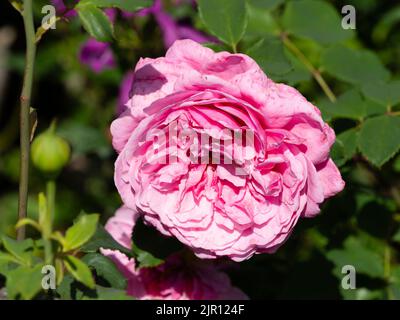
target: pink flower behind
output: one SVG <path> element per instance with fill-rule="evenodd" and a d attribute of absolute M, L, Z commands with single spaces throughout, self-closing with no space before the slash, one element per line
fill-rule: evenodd
<path fill-rule="evenodd" d="M 173 236 L 192 249 L 201 259 L 227 256 L 236 261 L 242 261 L 257 253 L 274 252 L 289 236 L 300 217 L 312 217 L 318 213 L 320 203 L 344 189 L 344 183 L 337 168 L 328 155 L 335 138 L 334 131 L 323 121 L 319 110 L 305 99 L 296 89 L 270 80 L 250 57 L 242 54 L 217 53 L 190 40 L 178 40 L 168 51 L 165 57 L 154 59 L 141 59 L 137 64 L 133 78 L 131 98 L 126 105 L 127 109 L 111 126 L 114 147 L 119 153 L 115 166 L 115 184 L 126 206 L 143 213 L 145 221 L 166 235 Z M 193 161 L 193 148 L 199 145 L 197 136 L 204 136 L 209 140 L 226 141 L 230 146 L 200 145 L 200 162 Z M 253 133 L 253 143 L 238 141 L 229 133 L 238 132 Z M 164 139 L 154 140 L 151 135 L 158 132 L 165 135 Z M 197 135 L 188 140 L 187 132 L 193 132 Z M 218 156 L 222 161 L 213 161 Z"/>
<path fill-rule="evenodd" d="M 230 281 L 227 275 L 220 271 L 210 262 L 195 260 L 197 261 L 189 260 L 181 255 L 176 254 L 168 258 L 166 262 L 159 266 L 154 268 L 144 268 L 136 270 L 134 260 L 117 251 L 107 250 L 102 249 L 103 254 L 111 258 L 127 278 L 128 282 L 127 293 L 139 299 L 182 300 L 209 300 L 230 299 L 234 300 L 247 299 L 247 296 L 238 289 L 231 286 Z M 106 230 L 122 245 L 128 248 L 131 248 L 131 234 L 138 214 L 127 207 L 123 207 L 116 211 L 115 216 L 110 219 L 106 225 Z"/>

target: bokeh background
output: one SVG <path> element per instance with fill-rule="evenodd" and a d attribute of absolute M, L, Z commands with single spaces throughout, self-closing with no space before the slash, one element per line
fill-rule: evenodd
<path fill-rule="evenodd" d="M 57 119 L 57 132 L 69 141 L 73 150 L 71 160 L 57 180 L 56 227 L 62 229 L 68 226 L 81 211 L 100 213 L 103 223 L 122 204 L 113 182 L 113 172 L 116 155 L 111 146 L 109 126 L 120 110 L 122 101 L 129 93 L 124 83 L 140 57 L 157 57 L 163 55 L 174 39 L 189 38 L 219 46 L 218 40 L 209 33 L 199 17 L 195 1 L 183 0 L 166 0 L 159 11 L 144 11 L 134 14 L 127 14 L 120 11 L 109 13 L 114 21 L 115 39 L 107 44 L 96 43 L 83 31 L 78 19 L 67 9 L 58 7 L 60 15 L 67 17 L 57 22 L 57 29 L 46 32 L 38 48 L 32 107 L 37 108 L 38 120 L 37 133 L 47 129 L 53 119 Z M 333 157 L 340 168 L 347 185 L 342 193 L 324 204 L 320 215 L 313 219 L 302 219 L 287 243 L 272 255 L 259 255 L 239 264 L 231 263 L 227 269 L 233 283 L 254 299 L 311 299 L 316 298 L 339 299 L 400 299 L 400 263 L 399 259 L 400 239 L 400 157 L 392 152 L 390 159 L 379 167 L 367 161 L 365 155 L 358 152 L 352 136 L 344 135 L 333 151 Z M 6 0 L 0 0 L 0 233 L 15 235 L 19 166 L 18 123 L 19 101 L 24 63 L 25 42 L 22 19 Z M 284 73 L 278 57 L 273 57 L 264 64 L 268 76 L 268 62 L 274 66 L 272 79 L 292 85 L 319 107 L 338 135 L 350 129 L 358 130 L 361 124 L 353 110 L 359 104 L 367 104 L 380 115 L 379 102 L 363 94 L 360 85 L 332 72 L 324 72 L 324 50 L 332 44 L 314 40 L 325 36 L 324 16 L 305 12 L 303 16 L 316 26 L 313 35 L 297 36 L 303 32 L 294 30 L 293 41 L 315 67 L 320 69 L 328 84 L 338 96 L 353 89 L 358 94 L 338 107 L 342 112 L 335 113 L 309 71 L 286 47 L 282 53 L 292 64 Z M 375 75 L 385 69 L 393 80 L 400 79 L 400 2 L 388 0 L 348 0 L 344 1 L 324 1 L 335 9 L 339 22 L 342 5 L 351 4 L 356 8 L 356 27 L 351 36 L 343 40 L 346 46 L 355 50 L 368 50 L 379 60 L 378 65 L 363 62 L 360 56 L 356 57 L 364 69 Z M 249 21 L 245 37 L 239 45 L 239 51 L 244 52 L 258 37 L 277 36 L 289 1 L 249 0 Z M 154 230 L 140 224 L 134 234 L 141 246 L 158 256 L 173 251 L 180 245 L 171 239 L 165 240 Z M 30 176 L 29 216 L 37 217 L 37 194 L 44 189 L 45 180 L 33 167 Z M 341 267 L 347 264 L 354 265 L 357 271 L 357 290 L 343 290 L 341 286 Z M 356 78 L 363 78 L 351 60 L 341 60 L 338 69 L 343 68 Z M 36 22 L 40 22 L 43 16 L 40 9 L 50 1 L 34 0 Z M 398 102 L 394 102 L 392 112 L 398 110 Z"/>

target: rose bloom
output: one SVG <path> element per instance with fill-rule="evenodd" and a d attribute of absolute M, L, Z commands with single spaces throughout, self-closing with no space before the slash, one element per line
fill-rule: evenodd
<path fill-rule="evenodd" d="M 236 261 L 247 259 L 256 253 L 272 253 L 287 239 L 300 217 L 313 217 L 320 211 L 319 206 L 325 199 L 334 195 L 344 189 L 344 182 L 337 168 L 328 155 L 335 138 L 334 131 L 323 121 L 319 110 L 305 99 L 297 90 L 284 84 L 278 84 L 269 79 L 251 58 L 243 54 L 217 53 L 190 40 L 178 40 L 168 51 L 165 57 L 140 59 L 135 69 L 131 97 L 127 103 L 125 111 L 111 125 L 113 145 L 119 154 L 115 166 L 115 184 L 126 206 L 142 214 L 146 222 L 154 226 L 165 235 L 174 236 L 190 248 L 201 258 L 212 258 L 226 256 Z M 208 134 L 211 138 L 229 140 L 230 148 L 202 148 L 200 156 L 213 155 L 209 161 L 192 161 L 194 140 L 188 140 L 185 134 L 188 130 L 202 135 Z M 239 143 L 226 135 L 226 130 L 253 132 L 253 142 L 248 144 Z M 166 133 L 165 139 L 149 139 L 149 134 L 162 131 Z M 157 161 L 157 151 L 159 157 L 163 155 L 170 156 L 168 161 Z M 220 163 L 211 160 L 221 152 Z"/>
<path fill-rule="evenodd" d="M 102 249 L 102 253 L 112 259 L 120 270 L 125 276 L 128 282 L 127 293 L 139 299 L 148 300 L 219 300 L 223 299 L 238 300 L 249 299 L 246 295 L 238 289 L 232 286 L 227 275 L 217 269 L 215 265 L 207 261 L 197 260 L 191 260 L 179 254 L 172 255 L 162 265 L 152 268 L 142 268 L 138 270 L 135 267 L 135 261 L 118 251 L 108 250 Z M 111 219 L 106 223 L 106 230 L 110 232 L 114 239 L 127 248 L 131 248 L 131 238 L 132 232 L 135 222 L 138 217 L 137 213 L 126 207 L 121 207 Z"/>

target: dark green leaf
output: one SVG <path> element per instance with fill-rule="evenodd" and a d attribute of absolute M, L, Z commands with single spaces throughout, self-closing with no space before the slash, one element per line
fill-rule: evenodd
<path fill-rule="evenodd" d="M 139 264 L 138 268 L 156 267 L 164 262 L 163 260 L 155 257 L 150 253 L 139 248 L 133 243 L 132 248 L 132 250 L 134 254 L 136 259 Z"/>
<path fill-rule="evenodd" d="M 247 21 L 247 8 L 245 0 L 199 0 L 198 2 L 200 15 L 204 23 L 209 30 L 222 41 L 234 48 L 243 36 L 246 29 Z"/>
<path fill-rule="evenodd" d="M 129 257 L 133 256 L 132 252 L 128 249 L 124 247 L 114 240 L 110 234 L 106 231 L 102 225 L 98 224 L 96 231 L 92 238 L 81 248 L 81 251 L 90 253 L 97 252 L 102 248 L 106 249 L 117 250 L 125 254 Z"/>
<path fill-rule="evenodd" d="M 357 273 L 365 274 L 371 277 L 382 278 L 384 277 L 383 260 L 383 252 L 377 252 L 375 248 L 369 247 L 358 238 L 351 236 L 345 240 L 344 249 L 337 249 L 329 251 L 327 255 L 328 259 L 336 265 L 336 275 L 340 277 L 344 275 L 341 274 L 342 267 L 346 265 L 350 265 L 354 266 Z"/>
<path fill-rule="evenodd" d="M 85 5 L 89 4 L 98 7 L 105 8 L 109 8 L 113 7 L 121 9 L 121 10 L 133 12 L 138 10 L 152 5 L 154 1 L 150 0 L 81 0 L 77 6 L 79 9 L 79 6 Z"/>
<path fill-rule="evenodd" d="M 254 36 L 263 37 L 267 34 L 273 34 L 277 35 L 280 33 L 280 29 L 277 22 L 276 22 L 274 17 L 271 12 L 265 10 L 261 10 L 252 6 L 248 6 L 248 23 L 246 31 L 245 37 Z"/>
<path fill-rule="evenodd" d="M 113 288 L 120 289 L 125 289 L 127 284 L 126 279 L 121 273 L 116 266 L 112 260 L 108 258 L 101 254 L 94 253 L 90 253 L 85 256 L 82 260 L 84 262 L 90 267 L 95 269 L 97 275 L 103 277 Z"/>
<path fill-rule="evenodd" d="M 103 286 L 96 286 L 96 298 L 86 297 L 84 295 L 83 300 L 93 300 L 91 299 L 100 300 L 133 300 L 135 299 L 131 296 L 127 295 L 126 291 L 118 289 L 102 287 Z"/>
<path fill-rule="evenodd" d="M 292 70 L 292 66 L 290 62 L 285 55 L 283 45 L 281 40 L 277 38 L 269 37 L 265 37 L 259 41 L 248 50 L 247 53 L 250 56 L 257 62 L 267 75 L 275 74 L 276 75 L 280 75 L 285 74 Z"/>
<path fill-rule="evenodd" d="M 332 118 L 346 118 L 350 119 L 359 120 L 363 118 L 366 113 L 365 109 L 366 109 L 364 101 L 358 91 L 354 90 L 350 90 L 339 96 L 336 102 L 332 103 L 328 102 L 321 105 L 321 109 L 322 108 L 330 114 Z"/>
<path fill-rule="evenodd" d="M 321 63 L 323 68 L 334 77 L 349 83 L 356 85 L 362 85 L 367 83 L 371 83 L 388 80 L 390 74 L 383 65 L 377 56 L 372 52 L 365 50 L 348 48 L 342 45 L 336 45 L 326 50 L 321 57 Z"/>
<path fill-rule="evenodd" d="M 400 80 L 395 81 L 388 83 L 370 83 L 366 84 L 362 87 L 362 91 L 365 96 L 378 103 L 386 107 L 392 106 L 398 104 L 400 101 Z"/>
<path fill-rule="evenodd" d="M 276 8 L 276 7 L 284 2 L 284 0 L 248 0 L 249 4 L 260 9 L 269 10 Z"/>
<path fill-rule="evenodd" d="M 113 36 L 113 27 L 109 19 L 105 13 L 100 9 L 93 5 L 88 4 L 77 6 L 77 10 L 78 14 L 83 26 L 88 33 L 99 41 L 107 42 L 112 40 Z"/>
<path fill-rule="evenodd" d="M 339 42 L 347 39 L 353 36 L 353 30 L 344 30 L 341 25 L 341 19 L 339 14 L 335 8 L 329 3 L 324 1 L 310 0 L 300 0 L 298 1 L 290 1 L 286 6 L 283 17 L 283 24 L 286 31 L 297 36 L 309 38 L 323 44 L 329 44 Z"/>
<path fill-rule="evenodd" d="M 357 151 L 357 131 L 354 127 L 337 135 L 336 140 L 332 148 L 331 152 L 331 156 L 334 161 L 338 166 L 342 166 L 344 164 L 354 156 Z"/>
<path fill-rule="evenodd" d="M 359 134 L 358 145 L 363 155 L 373 164 L 377 166 L 381 166 L 396 154 L 400 148 L 400 118 L 387 115 L 383 115 L 373 118 L 367 119 L 362 126 Z"/>

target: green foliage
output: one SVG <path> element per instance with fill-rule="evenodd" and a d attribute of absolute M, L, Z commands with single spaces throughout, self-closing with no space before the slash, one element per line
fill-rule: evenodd
<path fill-rule="evenodd" d="M 375 250 L 365 245 L 360 239 L 351 236 L 345 240 L 343 249 L 336 249 L 328 252 L 327 257 L 330 260 L 341 270 L 337 269 L 335 271 L 338 277 L 342 278 L 341 268 L 346 265 L 350 265 L 354 266 L 358 273 L 365 274 L 371 277 L 380 278 L 384 278 L 384 271 L 383 248 L 375 248 Z"/>
<path fill-rule="evenodd" d="M 362 87 L 362 91 L 365 96 L 378 103 L 386 107 L 392 107 L 400 102 L 400 81 L 394 81 L 389 83 L 370 83 L 366 84 Z"/>
<path fill-rule="evenodd" d="M 92 214 L 90 215 L 82 215 L 74 224 L 74 225 L 67 230 L 64 241 L 63 250 L 65 252 L 70 251 L 76 249 L 80 247 L 84 244 L 94 235 L 99 218 L 99 214 Z"/>
<path fill-rule="evenodd" d="M 85 263 L 79 259 L 71 255 L 67 255 L 64 260 L 64 263 L 67 269 L 75 279 L 87 286 L 87 287 L 92 289 L 95 287 L 95 283 L 91 272 L 89 268 L 86 263 Z"/>
<path fill-rule="evenodd" d="M 359 147 L 364 156 L 372 163 L 377 166 L 381 166 L 396 154 L 400 148 L 400 118 L 398 117 L 387 115 L 381 116 L 369 119 L 362 125 L 359 136 Z"/>
<path fill-rule="evenodd" d="M 235 48 L 243 36 L 247 25 L 247 9 L 245 0 L 198 0 L 200 15 L 204 23 L 210 31 L 222 41 L 234 48 Z"/>
<path fill-rule="evenodd" d="M 300 37 L 308 38 L 316 41 L 322 44 L 330 44 L 343 41 L 353 36 L 352 30 L 344 30 L 341 26 L 341 19 L 336 9 L 329 3 L 325 1 L 313 0 L 301 0 L 297 1 L 289 1 L 286 5 L 282 21 L 285 31 Z"/>
<path fill-rule="evenodd" d="M 82 252 L 93 253 L 99 251 L 101 248 L 113 250 L 117 250 L 129 256 L 133 256 L 130 250 L 122 246 L 112 238 L 112 236 L 106 231 L 102 225 L 98 225 L 95 233 L 89 242 L 86 243 L 82 248 Z"/>
<path fill-rule="evenodd" d="M 321 60 L 321 64 L 324 69 L 333 76 L 340 80 L 347 82 L 351 84 L 360 86 L 366 84 L 375 83 L 381 81 L 385 81 L 389 79 L 389 73 L 376 55 L 370 51 L 358 49 L 358 50 L 343 46 L 344 45 L 336 45 L 327 49 L 323 54 Z"/>
<path fill-rule="evenodd" d="M 114 31 L 111 22 L 103 11 L 94 5 L 90 4 L 84 4 L 80 3 L 76 8 L 77 11 L 83 26 L 88 33 L 99 41 L 107 42 L 112 40 Z"/>
<path fill-rule="evenodd" d="M 356 129 L 352 128 L 341 133 L 337 135 L 335 143 L 332 148 L 331 152 L 331 156 L 334 161 L 338 166 L 342 166 L 356 154 L 357 150 L 357 145 L 358 133 Z"/>
<path fill-rule="evenodd" d="M 42 288 L 42 280 L 43 276 L 41 272 L 43 266 L 39 264 L 33 267 L 23 266 L 16 267 L 7 273 L 7 283 L 6 281 L 7 294 L 9 298 L 14 299 L 20 296 L 23 299 L 29 300 L 35 297 L 39 292 Z"/>
<path fill-rule="evenodd" d="M 266 73 L 272 77 L 286 74 L 293 69 L 291 63 L 284 53 L 284 47 L 280 39 L 267 37 L 256 42 L 253 46 L 248 49 L 247 54 L 257 61 L 260 66 Z"/>
<path fill-rule="evenodd" d="M 139 248 L 134 244 L 132 246 L 132 250 L 134 257 L 138 263 L 137 269 L 144 267 L 144 268 L 155 267 L 163 263 L 163 260 L 155 257 L 150 253 L 143 250 Z"/>
<path fill-rule="evenodd" d="M 153 2 L 150 0 L 128 0 L 130 1 L 122 0 L 82 0 L 81 2 L 80 0 L 78 7 L 80 6 L 91 5 L 102 8 L 112 8 L 110 7 L 118 8 L 122 10 L 133 12 L 146 7 L 150 6 Z"/>
<path fill-rule="evenodd" d="M 120 290 L 126 289 L 127 282 L 125 277 L 121 273 L 116 266 L 113 261 L 103 255 L 96 253 L 89 253 L 83 257 L 82 261 L 87 264 L 91 268 L 92 268 L 96 271 L 96 275 L 104 278 L 109 284 L 113 288 L 118 289 L 122 289 Z"/>

